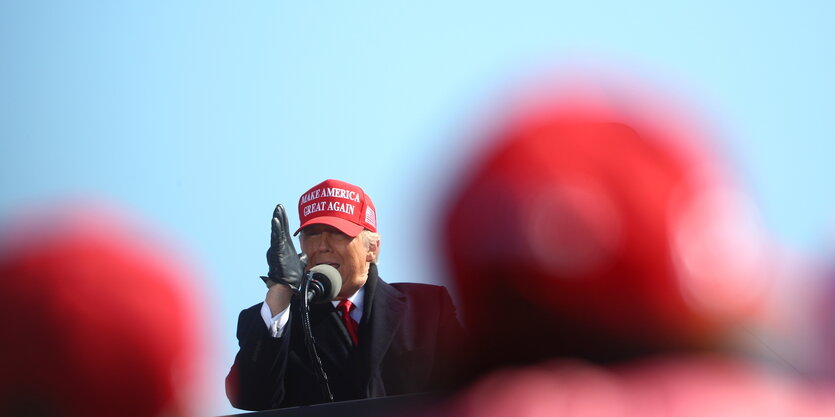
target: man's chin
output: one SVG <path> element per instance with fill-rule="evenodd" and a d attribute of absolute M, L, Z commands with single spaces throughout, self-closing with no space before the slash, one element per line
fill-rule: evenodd
<path fill-rule="evenodd" d="M 356 291 L 350 292 L 343 289 L 336 298 L 336 299 L 341 300 L 347 299 L 351 297 L 355 292 Z"/>
<path fill-rule="evenodd" d="M 347 299 L 354 295 L 359 289 L 360 288 L 353 285 L 349 286 L 345 286 L 344 280 L 343 282 L 343 286 L 338 296 L 336 297 L 339 299 Z"/>

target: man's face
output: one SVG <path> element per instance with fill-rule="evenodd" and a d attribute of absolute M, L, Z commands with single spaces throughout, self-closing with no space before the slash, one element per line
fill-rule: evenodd
<path fill-rule="evenodd" d="M 342 288 L 337 298 L 345 299 L 351 296 L 365 284 L 370 263 L 374 258 L 376 247 L 365 243 L 361 235 L 353 238 L 331 226 L 320 224 L 313 224 L 302 229 L 300 239 L 302 252 L 308 255 L 307 269 L 320 264 L 329 264 L 338 270 L 342 278 Z"/>

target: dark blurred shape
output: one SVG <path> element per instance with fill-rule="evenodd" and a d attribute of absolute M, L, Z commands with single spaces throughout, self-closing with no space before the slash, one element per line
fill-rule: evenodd
<path fill-rule="evenodd" d="M 821 280 L 810 286 L 810 291 L 815 293 L 810 297 L 813 301 L 810 305 L 811 314 L 804 315 L 805 323 L 801 323 L 797 327 L 809 329 L 805 331 L 813 334 L 809 361 L 811 365 L 810 375 L 820 378 L 835 380 L 835 261 L 831 258 L 826 261 Z M 795 306 L 800 309 L 804 306 Z"/>
<path fill-rule="evenodd" d="M 192 275 L 165 242 L 150 236 L 147 227 L 130 220 L 115 209 L 96 204 L 61 203 L 32 210 L 4 222 L 0 242 L 0 381 L 0 416 L 183 416 L 190 412 L 198 354 L 195 306 L 182 281 Z"/>
<path fill-rule="evenodd" d="M 823 409 L 833 411 L 831 396 L 818 397 L 790 378 L 764 373 L 735 354 L 737 335 L 762 314 L 773 277 L 770 244 L 761 231 L 755 211 L 711 147 L 714 134 L 685 107 L 653 91 L 649 86 L 616 78 L 603 80 L 578 77 L 543 84 L 506 107 L 482 157 L 452 192 L 442 233 L 448 262 L 462 301 L 462 311 L 473 336 L 471 376 L 490 375 L 474 384 L 448 411 L 448 415 L 738 415 L 749 406 L 755 416 L 773 405 L 777 415 L 817 415 Z"/>

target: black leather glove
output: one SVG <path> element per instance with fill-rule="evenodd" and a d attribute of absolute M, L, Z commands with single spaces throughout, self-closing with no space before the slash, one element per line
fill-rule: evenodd
<path fill-rule="evenodd" d="M 266 253 L 267 262 L 269 266 L 268 276 L 260 276 L 269 288 L 275 283 L 285 284 L 298 293 L 303 277 L 306 260 L 306 255 L 296 253 L 289 230 L 287 216 L 283 205 L 277 204 L 273 214 L 271 232 L 271 243 Z"/>

